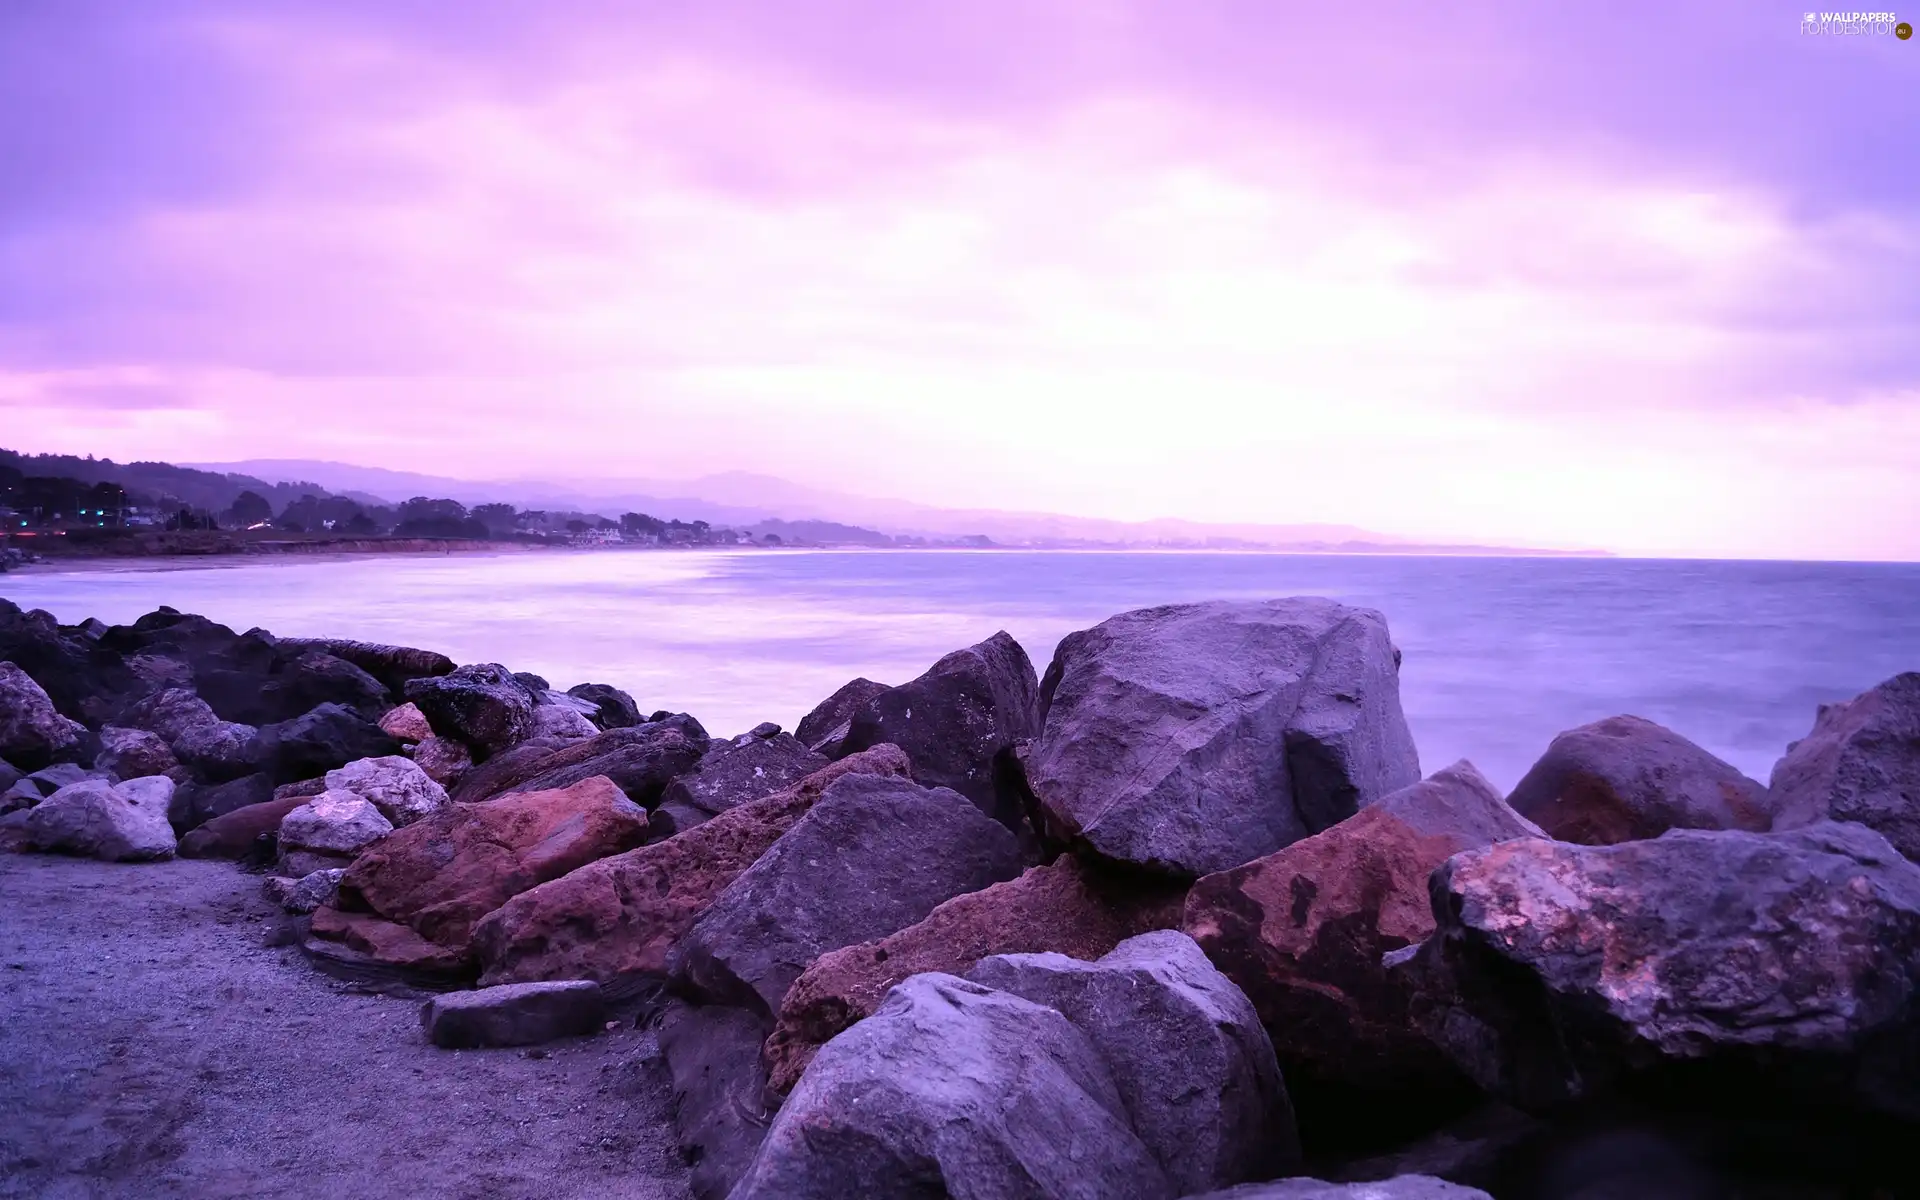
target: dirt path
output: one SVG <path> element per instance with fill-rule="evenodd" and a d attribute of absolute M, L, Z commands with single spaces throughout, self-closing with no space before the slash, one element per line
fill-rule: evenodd
<path fill-rule="evenodd" d="M 215 861 L 130 865 L 0 854 L 0 1197 L 404 1197 L 408 1200 L 595 1197 L 683 1200 L 688 1191 L 667 1127 L 664 1081 L 652 1035 L 629 1028 L 536 1051 L 441 1051 L 423 1043 L 415 1001 L 359 993 L 312 971 L 295 949 L 264 946 L 276 912 L 257 895 L 259 880 Z"/>

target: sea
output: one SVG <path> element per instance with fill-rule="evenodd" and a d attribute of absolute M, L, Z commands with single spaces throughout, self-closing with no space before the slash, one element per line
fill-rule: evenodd
<path fill-rule="evenodd" d="M 603 681 L 631 691 L 641 708 L 691 712 L 715 735 L 733 735 L 768 719 L 788 727 L 851 677 L 904 683 L 945 654 L 1005 629 L 1043 672 L 1061 636 L 1132 608 L 1203 599 L 1317 595 L 1382 611 L 1403 654 L 1401 698 L 1427 772 L 1464 758 L 1510 789 L 1558 732 L 1611 715 L 1632 713 L 1671 727 L 1764 783 L 1787 744 L 1810 730 L 1818 704 L 1845 699 L 1898 672 L 1920 670 L 1920 565 L 1524 557 L 1342 556 L 1193 552 L 846 551 L 606 551 L 478 553 L 252 560 L 214 565 L 39 568 L 0 577 L 0 595 L 73 624 L 89 616 L 120 624 L 162 605 L 285 636 L 331 636 L 434 648 L 461 662 L 496 662 L 544 676 L 557 687 Z"/>

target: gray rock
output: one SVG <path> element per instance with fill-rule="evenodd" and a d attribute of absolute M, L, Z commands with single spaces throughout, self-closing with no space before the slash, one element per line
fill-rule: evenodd
<path fill-rule="evenodd" d="M 1271 1043 L 1248 997 L 1210 964 L 1198 945 L 1182 932 L 1165 930 L 1129 938 L 1094 963 L 1052 953 L 997 955 L 982 959 L 968 974 L 968 979 L 1056 1010 L 1080 1029 L 1103 1059 L 1121 1097 L 1131 1127 L 1180 1194 L 1271 1176 L 1298 1164 L 1299 1146 L 1292 1110 Z"/>
<path fill-rule="evenodd" d="M 326 790 L 350 793 L 368 801 L 396 828 L 406 826 L 451 803 L 444 788 L 427 775 L 414 761 L 402 756 L 393 755 L 357 760 L 328 772 L 325 778 Z"/>
<path fill-rule="evenodd" d="M 1851 1105 L 1914 1120 L 1920 1108 L 1920 1003 L 1920 870 L 1863 825 L 1829 822 L 1787 833 L 1673 831 L 1657 839 L 1596 848 L 1527 838 L 1453 856 L 1433 875 L 1433 910 L 1439 929 L 1399 969 L 1413 973 L 1415 1020 L 1484 1090 L 1534 1112 L 1604 1094 L 1628 1081 L 1656 1090 L 1684 1077 L 1691 1105 L 1745 1104 L 1775 1088 L 1795 1106 Z"/>
<path fill-rule="evenodd" d="M 720 894 L 677 946 L 668 969 L 691 994 L 713 1002 L 745 1005 L 771 1021 L 792 981 L 821 953 L 888 934 L 921 920 L 942 901 L 1016 876 L 1023 867 L 1014 836 L 956 793 L 884 776 L 854 775 L 836 780 L 794 826 Z"/>
<path fill-rule="evenodd" d="M 269 772 L 278 783 L 288 783 L 312 778 L 357 760 L 401 754 L 403 746 L 373 722 L 338 704 L 322 704 L 297 718 L 260 728 L 256 756 L 260 769 Z"/>
<path fill-rule="evenodd" d="M 25 826 L 29 843 L 37 850 L 67 853 L 113 861 L 149 861 L 173 858 L 177 845 L 166 816 L 174 785 L 163 775 L 132 780 L 116 785 L 103 780 L 87 780 L 63 787 L 30 811 Z"/>
<path fill-rule="evenodd" d="M 124 727 L 156 733 L 171 746 L 189 731 L 198 727 L 221 724 L 220 719 L 209 705 L 186 687 L 166 687 L 156 691 L 133 704 L 122 715 L 119 724 Z"/>
<path fill-rule="evenodd" d="M 421 1019 L 429 1041 L 438 1047 L 454 1049 L 535 1045 L 567 1037 L 586 1036 L 599 1031 L 607 1013 L 599 984 L 592 981 L 575 980 L 511 984 L 435 996 L 422 1006 Z"/>
<path fill-rule="evenodd" d="M 264 773 L 257 772 L 237 779 L 217 784 L 184 783 L 175 789 L 169 812 L 170 822 L 177 833 L 185 835 L 215 818 L 274 799 L 275 788 L 272 779 Z"/>
<path fill-rule="evenodd" d="M 695 1200 L 724 1200 L 752 1161 L 772 1117 L 761 1050 L 769 1028 L 763 1016 L 730 1006 L 692 1006 L 673 1002 L 661 1018 L 657 1040 L 669 1072 L 672 1087 L 671 1106 L 678 1145 L 689 1168 L 689 1185 Z"/>
<path fill-rule="evenodd" d="M 415 679 L 406 684 L 405 696 L 423 711 L 436 734 L 460 740 L 479 755 L 494 754 L 525 738 L 532 728 L 533 696 L 523 684 L 499 664 L 464 665 L 444 676 Z"/>
<path fill-rule="evenodd" d="M 1907 858 L 1920 862 L 1920 673 L 1909 672 L 1891 678 L 1850 701 L 1822 707 L 1810 736 L 1791 745 L 1772 773 L 1771 788 L 1778 811 L 1775 828 L 1797 828 L 1825 818 L 1861 823 L 1876 830 Z"/>
<path fill-rule="evenodd" d="M 551 704 L 542 704 L 535 707 L 528 736 L 568 740 L 592 737 L 601 731 L 586 714 L 570 706 Z M 562 693 L 547 693 L 554 696 Z"/>
<path fill-rule="evenodd" d="M 1381 614 L 1317 598 L 1177 605 L 1126 613 L 1062 640 L 1042 684 L 1043 732 L 1020 754 L 1027 782 L 1052 835 L 1112 860 L 1183 879 L 1242 865 L 1338 822 L 1366 804 L 1420 779 L 1417 758 L 1398 700 L 1398 657 Z"/>
<path fill-rule="evenodd" d="M 101 750 L 94 762 L 95 769 L 118 779 L 128 779 L 152 775 L 166 775 L 181 766 L 167 743 L 157 734 L 147 731 L 109 725 L 100 730 Z"/>
<path fill-rule="evenodd" d="M 60 714 L 47 694 L 35 680 L 15 663 L 0 661 L 0 756 L 22 770 L 34 770 L 48 765 L 77 747 L 85 731 L 83 726 Z"/>
<path fill-rule="evenodd" d="M 567 694 L 587 702 L 596 709 L 596 723 L 603 729 L 624 728 L 639 724 L 641 716 L 631 695 L 622 690 L 607 684 L 583 683 L 567 689 Z"/>
<path fill-rule="evenodd" d="M 69 785 L 92 779 L 101 779 L 102 775 L 72 763 L 59 763 L 33 772 L 26 776 L 26 781 L 37 788 L 44 798 Z"/>
<path fill-rule="evenodd" d="M 19 779 L 0 794 L 0 814 L 6 814 L 22 811 L 36 806 L 45 798 L 41 791 L 28 779 Z"/>
<path fill-rule="evenodd" d="M 281 638 L 276 641 L 279 649 L 286 652 L 318 651 L 346 661 L 373 676 L 395 693 L 401 692 L 409 681 L 416 678 L 445 675 L 455 669 L 452 660 L 436 652 L 340 639 L 303 639 Z"/>
<path fill-rule="evenodd" d="M 23 778 L 23 773 L 4 760 L 0 758 L 0 792 L 4 792 L 10 789 Z"/>
<path fill-rule="evenodd" d="M 871 701 L 890 689 L 888 685 L 857 677 L 837 690 L 802 719 L 793 731 L 796 739 L 809 748 L 836 759 L 842 756 L 840 751 L 853 717 Z"/>
<path fill-rule="evenodd" d="M 1023 647 L 1003 631 L 976 645 L 947 655 L 917 679 L 876 696 L 856 713 L 837 754 L 855 753 L 883 743 L 897 744 L 912 761 L 915 781 L 925 786 L 952 788 L 1009 828 L 1017 828 L 1026 820 L 1024 794 L 1015 781 L 1011 755 L 1013 744 L 1037 733 L 1037 679 Z"/>
<path fill-rule="evenodd" d="M 175 756 L 199 778 L 209 782 L 223 782 L 251 774 L 260 769 L 258 730 L 253 726 L 217 720 L 210 723 L 191 726 L 170 744 Z"/>
<path fill-rule="evenodd" d="M 283 858 L 291 850 L 308 850 L 336 856 L 354 856 L 393 831 L 393 826 L 370 802 L 352 793 L 328 790 L 290 812 L 281 823 L 278 839 Z"/>
<path fill-rule="evenodd" d="M 1078 1197 L 1118 1200 L 1171 1200 L 1179 1193 L 1129 1126 L 1126 1108 L 1102 1058 L 1084 1034 L 1056 1010 L 949 975 L 928 972 L 897 984 L 874 1014 L 825 1044 L 774 1120 L 750 1168 L 732 1193 L 732 1200 L 839 1200 L 850 1197 L 964 1197 L 968 1200 L 1027 1200 Z"/>
<path fill-rule="evenodd" d="M 1540 825 L 1547 835 L 1561 841 L 1598 845 L 1657 837 L 1670 829 L 1740 829 L 1762 833 L 1772 826 L 1772 807 L 1766 788 L 1693 743 L 1655 723 L 1635 716 L 1616 716 L 1559 734 L 1507 799 L 1516 812 Z"/>
<path fill-rule="evenodd" d="M 712 743 L 694 768 L 669 782 L 650 825 L 664 835 L 683 832 L 733 807 L 765 797 L 828 765 L 828 759 L 806 748 L 792 736 L 776 733 L 765 738 L 746 735 L 733 741 Z"/>
<path fill-rule="evenodd" d="M 331 868 L 313 871 L 298 879 L 279 876 L 268 876 L 263 883 L 263 892 L 269 900 L 280 905 L 288 912 L 300 915 L 310 914 L 323 905 L 332 903 L 337 891 L 339 880 L 344 874 L 344 868 Z"/>
<path fill-rule="evenodd" d="M 1246 1185 L 1193 1197 L 1188 1200 L 1493 1200 L 1485 1191 L 1453 1184 L 1431 1176 L 1409 1175 L 1382 1181 L 1362 1183 L 1328 1183 L 1316 1179 L 1296 1178 Z"/>

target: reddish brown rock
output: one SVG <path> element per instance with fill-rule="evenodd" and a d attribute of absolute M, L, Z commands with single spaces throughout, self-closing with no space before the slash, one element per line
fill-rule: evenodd
<path fill-rule="evenodd" d="M 1462 761 L 1382 799 L 1331 828 L 1244 866 L 1204 877 L 1195 883 L 1186 900 L 1185 928 L 1215 964 L 1250 996 L 1273 1040 L 1290 1087 L 1334 1089 L 1344 1099 L 1425 1089 L 1457 1093 L 1463 1082 L 1449 1061 L 1415 1028 L 1409 1015 L 1410 989 L 1403 977 L 1384 968 L 1381 957 L 1419 942 L 1434 932 L 1427 879 L 1451 855 L 1509 839 L 1541 836 L 1538 828 L 1516 815 L 1472 765 Z M 1312 1119 L 1312 1104 L 1301 1104 L 1303 1119 Z"/>
<path fill-rule="evenodd" d="M 395 832 L 357 858 L 341 881 L 339 907 L 365 911 L 407 925 L 428 940 L 457 953 L 466 954 L 473 924 L 515 895 L 640 842 L 645 835 L 646 815 L 606 778 L 592 777 L 564 789 L 516 794 L 476 804 L 449 806 Z"/>
<path fill-rule="evenodd" d="M 1031 868 L 1017 878 L 945 901 L 919 923 L 879 939 L 831 951 L 818 957 L 789 989 L 765 1051 L 772 1086 L 782 1093 L 791 1089 L 822 1044 L 873 1013 L 892 986 L 908 976 L 933 971 L 962 975 L 982 958 L 997 954 L 1054 951 L 1082 960 L 1098 959 L 1125 939 L 1154 930 L 1178 928 L 1185 889 L 1178 885 L 1141 886 L 1105 880 L 1069 854 L 1050 865 Z"/>
<path fill-rule="evenodd" d="M 1643 718 L 1623 714 L 1559 734 L 1510 795 L 1509 806 L 1557 840 L 1594 846 L 1654 838 L 1672 829 L 1736 829 L 1765 833 L 1773 822 L 1768 789 L 1682 736 Z"/>
<path fill-rule="evenodd" d="M 182 837 L 179 850 L 180 856 L 191 858 L 241 858 L 250 855 L 257 848 L 261 835 L 276 834 L 287 814 L 309 802 L 307 796 L 293 795 L 243 807 L 213 818 Z"/>
<path fill-rule="evenodd" d="M 431 779 L 452 791 L 473 768 L 471 753 L 464 744 L 449 738 L 429 737 L 414 747 L 412 758 Z"/>
<path fill-rule="evenodd" d="M 407 926 L 369 913 L 343 911 L 324 904 L 313 912 L 308 950 L 321 956 L 352 962 L 360 961 L 401 972 L 413 972 L 436 976 L 455 976 L 467 969 L 468 962 L 466 954 L 434 943 Z"/>
<path fill-rule="evenodd" d="M 404 742 L 420 743 L 433 736 L 432 730 L 423 712 L 414 704 L 409 702 L 390 709 L 378 722 L 381 729 L 397 740 Z"/>
<path fill-rule="evenodd" d="M 472 936 L 486 985 L 553 979 L 591 979 L 606 982 L 637 976 L 663 976 L 668 951 L 721 892 L 809 810 L 829 784 L 847 774 L 910 775 L 910 763 L 899 748 L 883 744 L 818 770 L 784 791 L 729 810 L 683 834 L 596 863 L 518 895 L 476 925 Z"/>

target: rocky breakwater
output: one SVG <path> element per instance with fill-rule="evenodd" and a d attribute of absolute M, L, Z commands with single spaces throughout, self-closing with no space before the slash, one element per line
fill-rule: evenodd
<path fill-rule="evenodd" d="M 491 1047 L 589 1035 L 607 1018 L 653 1022 L 697 1197 L 1235 1198 L 1903 1194 L 1902 1151 L 1920 1127 L 1920 868 L 1908 859 L 1920 820 L 1920 677 L 1902 676 L 1822 713 L 1764 786 L 1652 722 L 1622 715 L 1557 737 L 1510 799 L 1464 762 L 1423 777 L 1398 704 L 1401 659 L 1381 614 L 1315 599 L 1168 606 L 1120 615 L 1064 639 L 1042 676 L 1004 633 L 954 653 L 898 687 L 855 679 L 787 734 L 769 723 L 728 739 L 601 683 L 561 690 L 499 664 L 458 665 L 428 651 L 242 633 L 166 609 L 126 626 L 68 625 L 0 603 L 0 829 L 18 848 L 141 862 L 187 852 L 259 866 L 314 963 L 337 973 L 431 990 L 422 1035 L 445 1047 Z"/>

